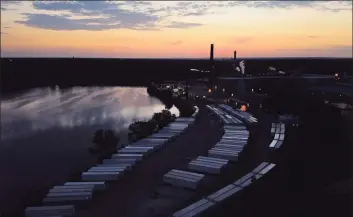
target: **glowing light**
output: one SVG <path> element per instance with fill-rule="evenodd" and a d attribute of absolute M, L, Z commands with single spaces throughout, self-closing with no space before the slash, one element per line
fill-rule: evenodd
<path fill-rule="evenodd" d="M 247 110 L 247 106 L 246 105 L 242 105 L 240 109 L 242 111 L 246 111 Z"/>
<path fill-rule="evenodd" d="M 224 87 L 222 91 L 225 92 L 225 91 Z"/>
<path fill-rule="evenodd" d="M 232 96 L 234 96 L 233 92 L 231 95 Z"/>
<path fill-rule="evenodd" d="M 252 94 L 254 91 L 254 89 L 252 89 Z"/>
<path fill-rule="evenodd" d="M 335 77 L 338 77 L 339 76 L 338 73 L 335 73 Z"/>
<path fill-rule="evenodd" d="M 210 89 L 208 89 L 208 92 L 211 93 L 213 91 Z"/>
<path fill-rule="evenodd" d="M 217 90 L 217 86 L 215 86 L 214 89 Z"/>

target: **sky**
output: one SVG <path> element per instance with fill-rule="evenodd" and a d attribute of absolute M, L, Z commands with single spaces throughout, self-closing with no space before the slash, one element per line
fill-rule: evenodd
<path fill-rule="evenodd" d="M 346 1 L 207 1 L 73 1 L 1 1 L 1 57 L 89 57 L 120 58 L 203 58 L 209 56 L 209 47 L 212 42 L 215 47 L 215 58 L 231 57 L 236 49 L 239 57 L 352 57 L 352 1 Z"/>

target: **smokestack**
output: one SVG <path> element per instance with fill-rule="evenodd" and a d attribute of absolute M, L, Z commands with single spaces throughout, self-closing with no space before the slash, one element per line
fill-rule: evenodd
<path fill-rule="evenodd" d="M 234 54 L 234 60 L 236 60 L 237 55 L 237 51 L 235 49 Z"/>
<path fill-rule="evenodd" d="M 214 44 L 211 44 L 210 51 L 210 59 L 211 65 L 210 74 L 209 81 L 211 85 L 213 84 L 214 80 L 214 75 L 215 77 L 214 72 Z"/>
<path fill-rule="evenodd" d="M 215 45 L 211 44 L 210 53 L 210 60 L 213 64 L 214 54 L 214 46 Z"/>

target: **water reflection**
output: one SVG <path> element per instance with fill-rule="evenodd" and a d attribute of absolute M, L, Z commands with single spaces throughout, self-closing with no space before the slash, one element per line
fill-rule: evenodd
<path fill-rule="evenodd" d="M 37 191 L 65 181 L 74 173 L 81 172 L 97 163 L 97 159 L 89 153 L 87 149 L 92 144 L 91 139 L 93 132 L 100 128 L 113 129 L 120 132 L 121 142 L 125 143 L 127 139 L 126 127 L 136 119 L 150 119 L 153 113 L 161 111 L 165 106 L 158 100 L 148 96 L 145 88 L 129 88 L 113 87 L 111 88 L 74 88 L 65 90 L 53 89 L 35 89 L 10 99 L 1 101 L 1 134 L 0 157 L 0 213 L 4 213 L 10 210 L 18 210 L 18 204 L 30 195 L 36 195 Z M 178 115 L 177 109 L 171 108 L 172 113 Z"/>
<path fill-rule="evenodd" d="M 79 126 L 98 125 L 105 125 L 108 123 L 113 128 L 117 130 L 128 125 L 135 119 L 149 119 L 154 112 L 161 111 L 164 107 L 159 100 L 148 97 L 145 88 L 124 88 L 120 87 L 102 88 L 98 87 L 94 88 L 86 88 L 79 87 L 65 90 L 47 88 L 45 89 L 35 89 L 9 100 L 5 100 L 1 102 L 1 141 L 11 138 L 18 137 L 27 135 L 39 130 L 44 130 L 55 127 L 70 128 Z M 172 107 L 172 113 L 177 113 L 176 109 Z"/>

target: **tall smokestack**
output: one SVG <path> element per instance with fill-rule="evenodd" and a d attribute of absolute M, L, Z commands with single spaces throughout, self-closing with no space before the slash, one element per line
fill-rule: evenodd
<path fill-rule="evenodd" d="M 237 51 L 235 49 L 234 54 L 234 60 L 236 60 L 237 56 Z"/>
<path fill-rule="evenodd" d="M 210 60 L 212 63 L 213 65 L 214 53 L 214 46 L 215 45 L 211 44 L 210 53 Z"/>
<path fill-rule="evenodd" d="M 214 75 L 215 77 L 214 73 L 215 69 L 214 71 L 214 46 L 215 45 L 211 44 L 210 51 L 210 61 L 211 63 L 210 76 L 209 80 L 211 85 L 213 85 L 214 79 Z"/>

